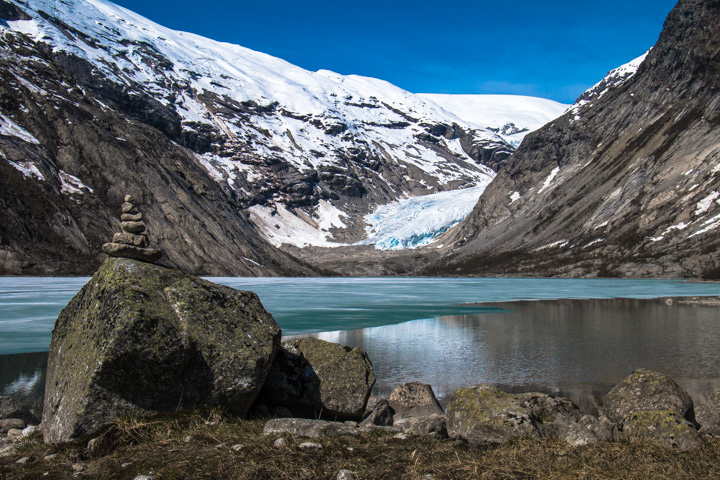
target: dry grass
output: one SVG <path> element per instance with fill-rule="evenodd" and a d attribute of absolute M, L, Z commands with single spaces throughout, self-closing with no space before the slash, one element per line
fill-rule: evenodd
<path fill-rule="evenodd" d="M 434 479 L 680 479 L 720 478 L 720 439 L 706 439 L 700 451 L 688 453 L 671 452 L 650 444 L 603 443 L 574 448 L 556 439 L 517 441 L 501 447 L 485 449 L 469 447 L 452 441 L 438 441 L 416 437 L 405 440 L 395 439 L 392 434 L 375 432 L 353 437 L 313 440 L 325 446 L 320 452 L 302 452 L 296 447 L 307 439 L 288 437 L 288 445 L 278 448 L 272 446 L 277 437 L 262 436 L 263 420 L 246 421 L 229 418 L 224 419 L 216 411 L 154 419 L 126 419 L 119 421 L 107 431 L 105 437 L 110 448 L 101 456 L 92 459 L 86 454 L 84 442 L 54 447 L 43 444 L 38 438 L 28 439 L 15 456 L 0 459 L 0 479 L 55 479 L 74 478 L 131 479 L 140 474 L 151 474 L 160 479 L 333 479 L 342 468 L 353 471 L 362 479 L 419 479 L 430 473 Z M 21 457 L 30 457 L 24 465 L 15 463 Z M 76 478 L 73 465 L 83 467 Z M 44 459 L 48 454 L 56 454 L 51 460 Z"/>

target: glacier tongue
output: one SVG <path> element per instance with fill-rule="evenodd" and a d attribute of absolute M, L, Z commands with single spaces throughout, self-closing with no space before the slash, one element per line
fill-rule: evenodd
<path fill-rule="evenodd" d="M 463 220 L 469 215 L 492 178 L 473 187 L 458 190 L 446 191 L 433 194 L 409 198 L 380 206 L 372 213 L 365 217 L 367 238 L 357 244 L 364 245 L 372 245 L 381 250 L 396 250 L 424 246 L 434 242 L 442 233 Z"/>

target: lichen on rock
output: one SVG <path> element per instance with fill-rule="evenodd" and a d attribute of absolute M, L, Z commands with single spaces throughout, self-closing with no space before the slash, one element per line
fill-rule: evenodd
<path fill-rule="evenodd" d="M 57 442 L 92 433 L 118 416 L 128 414 L 144 415 L 211 405 L 219 406 L 244 417 L 260 389 L 280 344 L 280 329 L 254 293 L 237 290 L 169 269 L 136 260 L 110 257 L 60 314 L 54 327 L 49 355 L 43 416 L 44 437 L 47 442 Z"/>

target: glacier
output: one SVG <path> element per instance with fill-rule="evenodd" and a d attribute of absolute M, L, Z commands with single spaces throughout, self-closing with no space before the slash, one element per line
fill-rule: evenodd
<path fill-rule="evenodd" d="M 357 244 L 362 245 L 373 245 L 380 250 L 395 250 L 425 246 L 437 241 L 439 236 L 466 218 L 471 212 L 489 183 L 491 179 L 487 181 L 465 189 L 446 191 L 433 194 L 403 199 L 392 203 L 379 206 L 375 211 L 365 217 L 367 238 Z"/>

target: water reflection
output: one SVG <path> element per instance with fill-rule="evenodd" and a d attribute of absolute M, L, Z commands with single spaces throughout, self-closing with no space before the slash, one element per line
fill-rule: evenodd
<path fill-rule="evenodd" d="M 398 383 L 415 380 L 431 384 L 438 395 L 446 397 L 459 387 L 479 383 L 490 383 L 510 391 L 543 391 L 567 396 L 592 412 L 610 388 L 636 368 L 645 367 L 670 375 L 698 401 L 720 387 L 720 308 L 716 306 L 679 304 L 667 305 L 664 300 L 598 299 L 495 303 L 484 305 L 494 309 L 482 314 L 452 316 L 373 328 L 317 334 L 321 338 L 363 348 L 370 354 L 378 381 L 375 391 L 387 396 Z"/>

